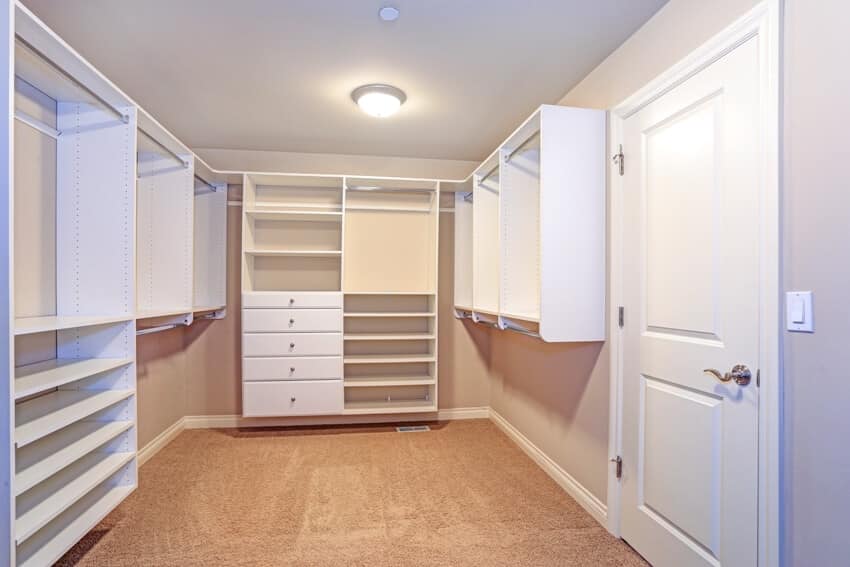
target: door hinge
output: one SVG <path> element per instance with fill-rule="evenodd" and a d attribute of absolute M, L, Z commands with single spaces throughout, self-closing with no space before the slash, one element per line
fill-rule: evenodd
<path fill-rule="evenodd" d="M 616 458 L 610 459 L 610 463 L 611 462 L 616 464 L 616 477 L 618 480 L 622 478 L 622 458 L 619 456 L 614 457 Z"/>
<path fill-rule="evenodd" d="M 619 175 L 622 176 L 624 175 L 624 156 L 622 144 L 620 144 L 618 153 L 614 155 L 612 159 L 614 163 L 618 165 Z"/>
<path fill-rule="evenodd" d="M 624 306 L 620 306 L 618 309 L 618 324 L 619 328 L 624 328 Z"/>

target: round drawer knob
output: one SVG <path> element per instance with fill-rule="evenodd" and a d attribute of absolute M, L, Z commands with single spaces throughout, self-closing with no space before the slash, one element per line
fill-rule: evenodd
<path fill-rule="evenodd" d="M 294 325 L 295 321 L 294 319 L 290 319 L 289 322 L 290 325 Z"/>
<path fill-rule="evenodd" d="M 295 343 L 293 342 L 294 343 L 290 343 L 290 348 L 295 348 Z"/>
<path fill-rule="evenodd" d="M 290 298 L 289 300 L 289 304 L 291 305 L 295 303 L 295 299 L 294 298 Z"/>
<path fill-rule="evenodd" d="M 296 401 L 296 397 L 292 396 L 294 397 L 291 397 L 291 402 L 295 402 Z"/>
<path fill-rule="evenodd" d="M 291 373 L 294 373 L 296 369 L 294 368 L 296 367 L 291 367 L 290 370 Z"/>

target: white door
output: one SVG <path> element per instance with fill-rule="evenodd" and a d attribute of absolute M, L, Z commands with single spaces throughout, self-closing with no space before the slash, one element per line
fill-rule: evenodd
<path fill-rule="evenodd" d="M 626 319 L 623 334 L 623 424 L 622 537 L 656 567 L 719 566 L 751 567 L 757 565 L 759 392 L 755 377 L 759 368 L 760 202 L 764 123 L 760 109 L 759 40 L 753 37 L 623 121 L 623 294 Z M 753 375 L 748 384 L 744 372 L 731 373 L 735 365 L 745 365 Z"/>

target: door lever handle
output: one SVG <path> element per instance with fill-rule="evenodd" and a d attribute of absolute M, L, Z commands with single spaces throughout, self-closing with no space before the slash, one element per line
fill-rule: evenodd
<path fill-rule="evenodd" d="M 720 381 L 724 383 L 734 380 L 739 386 L 745 386 L 749 384 L 752 377 L 751 372 L 747 366 L 740 364 L 733 366 L 731 371 L 724 374 L 717 370 L 709 368 L 703 370 L 704 373 L 712 375 Z"/>

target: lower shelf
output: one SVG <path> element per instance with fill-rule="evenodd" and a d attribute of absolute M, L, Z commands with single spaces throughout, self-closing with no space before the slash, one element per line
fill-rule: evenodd
<path fill-rule="evenodd" d="M 17 549 L 17 566 L 22 567 L 40 567 L 52 564 L 64 554 L 136 489 L 134 485 L 112 486 L 102 484 L 93 490 L 37 533 Z"/>
<path fill-rule="evenodd" d="M 420 386 L 436 384 L 436 379 L 430 376 L 356 376 L 354 377 L 345 377 L 344 382 L 345 388 L 358 388 L 379 387 L 402 386 Z"/>
<path fill-rule="evenodd" d="M 135 453 L 93 453 L 81 459 L 20 496 L 17 500 L 17 518 L 15 524 L 15 534 L 18 546 L 127 464 L 135 457 Z"/>
<path fill-rule="evenodd" d="M 409 413 L 432 413 L 437 411 L 436 404 L 430 400 L 403 400 L 399 401 L 346 401 L 344 406 L 343 415 L 369 414 L 386 414 Z"/>

